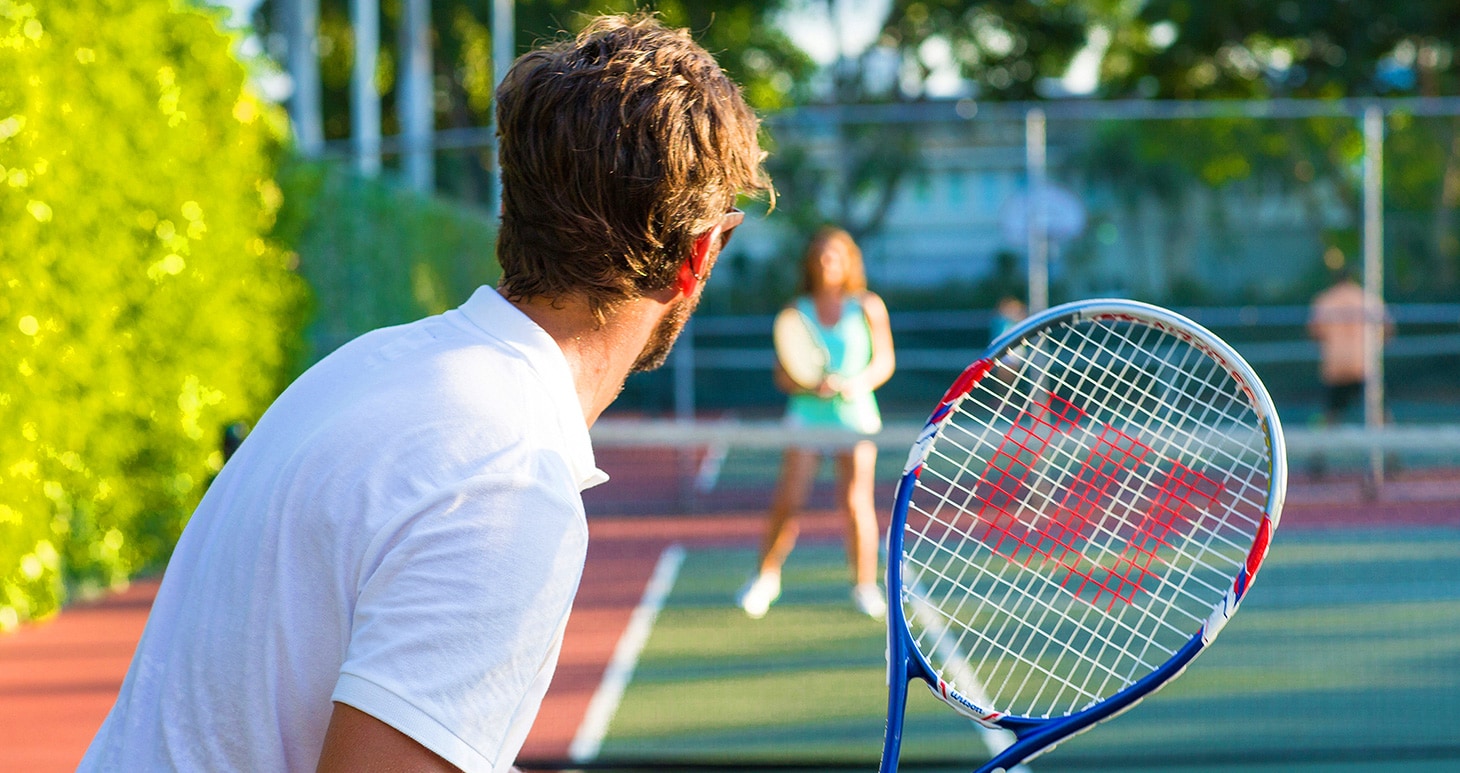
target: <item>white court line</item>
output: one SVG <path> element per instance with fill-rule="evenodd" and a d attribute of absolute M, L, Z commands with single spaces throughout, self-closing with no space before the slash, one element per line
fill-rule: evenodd
<path fill-rule="evenodd" d="M 727 454 L 727 445 L 721 441 L 709 445 L 697 473 L 694 485 L 696 491 L 703 493 L 713 491 L 716 487 L 721 470 Z"/>
<path fill-rule="evenodd" d="M 964 655 L 944 636 L 938 636 L 934 645 L 939 655 L 944 661 L 948 679 L 957 689 L 986 710 L 992 709 L 992 702 L 987 696 L 981 682 L 967 664 Z M 970 719 L 971 724 L 979 735 L 991 757 L 995 757 L 1017 741 L 1017 736 L 1007 729 L 989 727 Z M 914 613 L 924 627 L 943 627 L 942 622 L 921 598 L 927 594 L 920 584 L 913 582 L 911 588 Z M 1021 763 L 1010 769 L 1008 773 L 1031 773 L 1031 768 Z"/>
<path fill-rule="evenodd" d="M 568 750 L 570 760 L 581 763 L 590 762 L 596 758 L 609 725 L 618 707 L 655 622 L 674 583 L 685 556 L 685 549 L 677 543 L 663 550 L 639 603 L 632 614 L 628 626 L 618 642 L 602 679 L 590 702 L 584 718 Z"/>

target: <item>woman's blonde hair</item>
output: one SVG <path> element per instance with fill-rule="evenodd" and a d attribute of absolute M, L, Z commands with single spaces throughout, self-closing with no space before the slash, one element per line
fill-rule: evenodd
<path fill-rule="evenodd" d="M 842 228 L 828 225 L 821 228 L 813 235 L 807 247 L 803 261 L 801 290 L 806 293 L 812 293 L 822 288 L 823 277 L 820 262 L 820 255 L 831 245 L 840 245 L 848 256 L 847 277 L 843 289 L 849 293 L 861 293 L 867 290 L 866 275 L 861 251 L 850 234 Z"/>

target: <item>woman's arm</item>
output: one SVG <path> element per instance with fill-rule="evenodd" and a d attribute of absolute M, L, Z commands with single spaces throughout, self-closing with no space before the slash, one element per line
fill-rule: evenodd
<path fill-rule="evenodd" d="M 894 373 L 896 364 L 888 310 L 882 299 L 874 293 L 867 292 L 862 295 L 861 305 L 869 326 L 872 354 L 868 365 L 861 373 L 847 379 L 842 391 L 846 392 L 875 390 L 887 382 Z"/>

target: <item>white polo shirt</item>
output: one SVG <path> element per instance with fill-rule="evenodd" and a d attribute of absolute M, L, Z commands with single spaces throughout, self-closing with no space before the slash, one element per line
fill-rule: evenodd
<path fill-rule="evenodd" d="M 375 331 L 348 344 L 309 370 L 273 404 L 207 492 L 176 548 L 119 697 L 81 764 L 80 770 L 314 771 L 335 700 L 352 705 L 400 730 L 467 772 L 509 769 L 532 723 L 555 667 L 569 610 L 581 576 L 588 537 L 580 491 L 607 479 L 595 466 L 587 429 L 566 361 L 553 339 L 490 288 L 481 288 L 459 309 L 411 324 Z"/>

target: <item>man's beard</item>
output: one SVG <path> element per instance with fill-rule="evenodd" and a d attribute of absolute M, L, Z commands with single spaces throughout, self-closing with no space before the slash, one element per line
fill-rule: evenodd
<path fill-rule="evenodd" d="M 699 298 L 698 294 L 691 298 L 682 298 L 673 305 L 653 331 L 632 367 L 631 372 L 642 372 L 656 369 L 664 364 L 675 342 L 697 305 Z"/>

